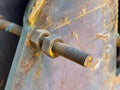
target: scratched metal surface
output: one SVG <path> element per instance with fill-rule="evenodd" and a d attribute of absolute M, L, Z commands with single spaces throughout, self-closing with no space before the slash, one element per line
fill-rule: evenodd
<path fill-rule="evenodd" d="M 55 59 L 52 59 L 47 56 L 41 52 L 41 54 L 40 55 L 31 48 L 29 43 L 30 33 L 33 29 L 28 25 L 27 20 L 27 16 L 29 15 L 30 7 L 28 10 L 24 19 L 24 27 L 22 33 L 16 53 L 14 60 L 9 77 L 6 87 L 6 90 L 120 90 L 120 85 L 119 87 L 120 82 L 119 77 L 115 78 L 116 62 L 116 45 L 117 21 L 117 0 L 47 0 L 47 1 L 46 5 L 45 5 L 41 15 L 36 23 L 36 28 L 43 28 L 48 30 L 52 33 L 56 34 L 60 36 L 64 39 L 67 44 L 82 50 L 88 52 L 94 56 L 94 63 L 93 67 L 87 68 L 85 68 L 81 66 L 62 57 L 59 57 Z"/>

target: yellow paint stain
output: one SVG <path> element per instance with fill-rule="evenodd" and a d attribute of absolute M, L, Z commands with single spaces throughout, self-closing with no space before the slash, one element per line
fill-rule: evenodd
<path fill-rule="evenodd" d="M 44 4 L 45 6 L 46 0 L 36 0 L 36 1 L 33 7 L 32 6 L 32 10 L 28 18 L 28 21 L 31 26 L 34 26 L 35 23 L 38 17 L 38 16 L 42 11 Z"/>
<path fill-rule="evenodd" d="M 49 52 L 51 57 L 54 57 L 54 54 L 51 47 Z"/>
<path fill-rule="evenodd" d="M 38 68 L 35 75 L 35 76 L 37 80 L 40 76 L 41 69 L 39 68 Z"/>
<path fill-rule="evenodd" d="M 79 38 L 77 32 L 75 35 L 77 41 L 79 41 Z"/>
<path fill-rule="evenodd" d="M 116 34 L 118 31 L 118 20 L 116 20 L 114 24 Z"/>
<path fill-rule="evenodd" d="M 35 56 L 38 57 L 39 55 L 39 53 L 35 53 Z"/>
<path fill-rule="evenodd" d="M 87 56 L 87 57 L 84 64 L 85 67 L 91 67 L 93 62 L 93 57 L 94 56 L 91 55 Z"/>
<path fill-rule="evenodd" d="M 66 24 L 70 24 L 69 16 L 68 18 L 67 16 L 64 20 L 64 21 Z"/>

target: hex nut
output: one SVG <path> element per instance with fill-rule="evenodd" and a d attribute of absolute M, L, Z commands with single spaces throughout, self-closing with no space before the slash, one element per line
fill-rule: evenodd
<path fill-rule="evenodd" d="M 40 38 L 45 36 L 49 36 L 50 34 L 50 32 L 48 30 L 38 29 L 36 30 L 35 30 L 31 36 L 30 40 L 31 44 L 32 47 L 37 50 L 41 50 L 41 48 L 40 45 L 41 47 L 40 42 Z"/>
<path fill-rule="evenodd" d="M 42 51 L 52 58 L 58 57 L 58 55 L 53 52 L 52 49 L 55 42 L 62 42 L 63 43 L 64 42 L 62 38 L 57 36 L 58 35 L 53 34 L 49 36 L 44 39 L 42 46 Z"/>

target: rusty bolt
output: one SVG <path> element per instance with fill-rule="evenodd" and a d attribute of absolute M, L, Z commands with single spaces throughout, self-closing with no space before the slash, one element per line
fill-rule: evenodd
<path fill-rule="evenodd" d="M 54 53 L 55 53 L 68 59 L 81 65 L 85 67 L 90 67 L 92 65 L 93 57 L 93 56 L 87 53 L 73 47 L 67 45 L 67 44 L 59 42 L 55 42 L 52 49 Z"/>
<path fill-rule="evenodd" d="M 0 16 L 0 20 L 1 19 L 5 20 L 5 16 L 4 18 L 1 14 Z"/>
<path fill-rule="evenodd" d="M 32 35 L 30 39 L 31 45 L 34 49 L 39 50 L 41 50 L 40 39 L 41 38 L 47 36 L 51 35 L 50 34 L 49 31 L 41 29 L 37 29 L 39 30 L 35 30 Z"/>
<path fill-rule="evenodd" d="M 43 53 L 44 52 L 49 56 L 53 58 L 57 57 L 58 55 L 54 53 L 52 49 L 53 49 L 53 46 L 55 42 L 62 42 L 63 43 L 64 42 L 62 38 L 57 36 L 58 35 L 53 34 L 47 37 L 43 40 L 42 49 Z"/>
<path fill-rule="evenodd" d="M 6 19 L 1 15 L 0 15 L 0 19 Z"/>

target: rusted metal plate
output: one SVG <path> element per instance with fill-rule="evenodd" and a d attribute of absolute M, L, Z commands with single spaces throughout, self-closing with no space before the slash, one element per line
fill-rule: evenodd
<path fill-rule="evenodd" d="M 24 19 L 24 26 L 19 43 L 9 77 L 6 87 L 6 90 L 115 90 L 119 90 L 120 86 L 119 86 L 119 77 L 116 78 L 115 74 L 116 68 L 116 44 L 117 22 L 117 6 L 118 0 L 47 0 L 40 14 L 36 21 L 34 20 L 36 23 L 31 25 L 28 21 L 28 17 L 31 11 L 31 8 L 35 0 L 31 0 L 31 3 L 27 13 Z M 60 36 L 64 39 L 66 43 L 72 46 L 87 52 L 94 56 L 94 63 L 93 67 L 89 68 L 85 68 L 81 66 L 62 57 L 59 57 L 55 59 L 50 58 L 42 52 L 39 54 L 30 46 L 29 41 L 30 36 L 34 28 L 43 28 L 48 30 L 52 33 L 56 34 Z M 41 1 L 43 0 L 36 0 Z"/>

